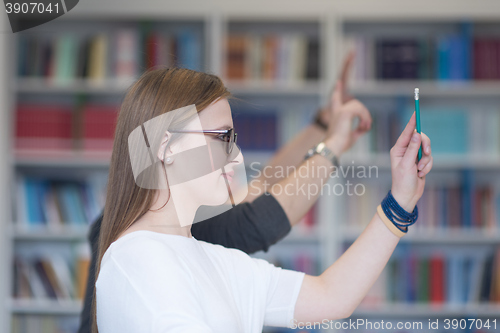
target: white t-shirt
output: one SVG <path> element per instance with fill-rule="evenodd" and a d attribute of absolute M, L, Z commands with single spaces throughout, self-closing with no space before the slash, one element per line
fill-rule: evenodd
<path fill-rule="evenodd" d="M 100 333 L 155 333 L 160 332 L 205 333 L 212 332 L 217 333 L 262 332 L 263 325 L 288 327 L 292 324 L 295 306 L 305 273 L 278 268 L 263 260 L 251 258 L 242 251 L 226 248 L 183 236 L 165 234 L 144 230 L 130 233 L 113 242 L 103 256 L 100 272 L 96 283 L 97 325 Z"/>

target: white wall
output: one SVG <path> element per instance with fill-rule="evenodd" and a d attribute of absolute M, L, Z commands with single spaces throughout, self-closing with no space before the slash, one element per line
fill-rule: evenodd
<path fill-rule="evenodd" d="M 233 15 L 253 15 L 286 16 L 294 15 L 301 16 L 345 13 L 350 16 L 371 17 L 407 17 L 424 15 L 430 17 L 455 17 L 462 15 L 466 17 L 493 17 L 498 18 L 500 14 L 500 1 L 496 0 L 363 0 L 224 0 L 142 0 L 138 1 L 120 0 L 81 0 L 74 10 L 74 14 L 114 15 L 119 11 L 121 15 L 145 15 L 149 16 L 174 15 L 201 15 L 215 13 L 227 13 Z"/>

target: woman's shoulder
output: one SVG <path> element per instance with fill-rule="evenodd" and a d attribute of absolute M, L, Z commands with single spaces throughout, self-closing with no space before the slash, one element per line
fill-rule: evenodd
<path fill-rule="evenodd" d="M 218 258 L 227 265 L 229 264 L 233 268 L 237 266 L 248 269 L 263 269 L 274 268 L 275 266 L 268 262 L 262 259 L 253 258 L 248 254 L 238 249 L 231 248 L 227 248 L 223 246 L 218 244 L 214 244 L 202 241 L 199 241 L 200 245 L 204 247 L 208 253 L 212 254 L 212 258 Z"/>
<path fill-rule="evenodd" d="M 157 232 L 143 230 L 139 230 L 123 235 L 111 244 L 105 253 L 102 260 L 103 263 L 111 257 L 117 262 L 146 261 L 153 261 L 159 258 L 163 261 L 178 261 L 179 243 L 189 242 L 188 238 L 182 236 L 162 234 Z"/>
<path fill-rule="evenodd" d="M 180 236 L 168 235 L 144 230 L 130 233 L 121 237 L 111 244 L 104 255 L 101 264 L 98 281 L 100 285 L 108 285 L 122 282 L 131 284 L 135 288 L 143 291 L 149 288 L 149 285 L 154 286 L 163 285 L 162 289 L 168 289 L 169 286 L 178 285 L 188 286 L 193 284 L 192 270 L 179 253 L 183 249 L 180 245 L 174 243 L 181 243 L 190 238 Z M 148 284 L 143 283 L 148 280 Z"/>

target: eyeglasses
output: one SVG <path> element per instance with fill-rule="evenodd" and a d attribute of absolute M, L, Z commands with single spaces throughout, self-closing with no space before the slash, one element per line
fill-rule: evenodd
<path fill-rule="evenodd" d="M 226 147 L 225 147 L 227 155 L 231 155 L 233 148 L 236 144 L 237 140 L 237 134 L 233 128 L 226 130 L 171 130 L 170 133 L 199 133 L 215 135 L 219 138 L 226 143 Z"/>

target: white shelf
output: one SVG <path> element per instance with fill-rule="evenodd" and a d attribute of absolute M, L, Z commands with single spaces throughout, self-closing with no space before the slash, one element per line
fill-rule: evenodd
<path fill-rule="evenodd" d="M 422 95 L 437 97 L 482 97 L 489 96 L 498 97 L 500 89 L 500 82 L 496 81 L 473 81 L 455 82 L 451 81 L 447 82 L 423 81 L 389 80 L 391 81 L 375 81 L 359 82 L 353 83 L 350 88 L 351 93 L 356 96 L 378 96 L 382 97 L 393 96 L 411 96 L 415 86 L 419 88 Z"/>
<path fill-rule="evenodd" d="M 88 228 L 77 229 L 73 228 L 63 228 L 60 230 L 21 230 L 14 227 L 11 232 L 11 236 L 14 241 L 79 241 L 86 242 L 87 240 Z"/>
<path fill-rule="evenodd" d="M 425 304 L 418 304 L 396 303 L 394 304 L 389 304 L 379 305 L 375 307 L 365 307 L 361 306 L 354 312 L 353 316 L 358 317 L 370 316 L 385 317 L 413 318 L 418 317 L 430 318 L 441 317 L 451 317 L 472 316 L 493 319 L 500 317 L 500 305 L 484 304 L 450 305 L 446 304 L 441 305 Z"/>
<path fill-rule="evenodd" d="M 103 168 L 109 167 L 111 152 L 59 151 L 27 151 L 21 152 L 17 151 L 14 160 L 16 166 L 27 167 L 53 167 L 76 168 L 94 167 Z M 434 162 L 433 169 L 464 169 L 469 168 L 481 170 L 496 169 L 500 169 L 500 157 L 465 155 L 461 156 L 455 155 L 438 155 L 434 155 Z M 341 165 L 345 167 L 352 165 L 376 166 L 383 169 L 390 169 L 390 159 L 389 154 L 376 154 L 370 153 L 365 155 L 354 155 L 348 154 L 341 157 Z M 256 162 L 262 166 L 266 165 L 275 152 L 270 151 L 243 151 L 246 166 Z"/>
<path fill-rule="evenodd" d="M 11 299 L 9 306 L 12 313 L 17 314 L 49 315 L 80 315 L 82 308 L 82 302 L 75 300 L 66 300 L 62 301 L 54 300 L 42 300 L 20 299 Z"/>
<path fill-rule="evenodd" d="M 42 94 L 53 93 L 67 93 L 108 94 L 123 94 L 126 90 L 134 81 L 130 81 L 116 80 L 111 79 L 100 81 L 93 81 L 85 79 L 77 79 L 65 81 L 56 81 L 48 79 L 38 78 L 18 78 L 16 84 L 16 91 L 20 93 L 38 93 Z"/>
<path fill-rule="evenodd" d="M 230 92 L 235 95 L 276 95 L 307 96 L 307 95 L 319 97 L 322 92 L 322 84 L 319 82 L 310 82 L 306 81 L 302 82 L 288 83 L 288 84 L 272 81 L 234 81 L 228 80 L 226 84 Z"/>
<path fill-rule="evenodd" d="M 23 167 L 52 167 L 75 168 L 85 168 L 90 167 L 105 168 L 109 167 L 111 152 L 105 151 L 101 152 L 83 151 L 34 151 L 16 151 L 14 154 L 14 162 L 16 166 Z"/>
<path fill-rule="evenodd" d="M 433 166 L 433 170 L 440 169 L 468 169 L 468 168 L 481 170 L 496 169 L 500 169 L 500 157 L 492 156 L 465 154 L 467 155 L 455 155 L 433 154 L 434 161 Z M 389 152 L 384 154 L 380 153 L 377 154 L 369 153 L 365 155 L 357 155 L 347 154 L 341 157 L 341 165 L 345 167 L 352 165 L 376 166 L 380 168 L 386 169 L 390 168 L 390 159 Z"/>
<path fill-rule="evenodd" d="M 124 94 L 126 90 L 134 81 L 126 81 L 109 79 L 102 81 L 92 81 L 84 79 L 76 79 L 63 82 L 59 82 L 47 79 L 29 78 L 17 78 L 16 91 L 20 93 L 38 93 L 42 94 L 55 93 L 62 93 L 73 94 L 77 93 L 96 94 Z M 225 83 L 231 93 L 237 95 L 297 95 L 302 96 L 306 95 L 319 96 L 322 92 L 322 84 L 319 82 L 311 81 L 295 82 L 291 83 L 270 81 L 233 81 L 229 80 Z"/>
<path fill-rule="evenodd" d="M 500 244 L 500 232 L 490 231 L 482 229 L 478 230 L 473 229 L 465 230 L 457 230 L 436 229 L 435 231 L 415 230 L 411 230 L 408 234 L 401 238 L 401 242 L 408 242 L 421 244 L 448 245 L 456 244 L 461 245 L 488 244 Z M 356 228 L 346 228 L 343 232 L 343 240 L 347 242 L 354 241 L 361 233 L 364 229 Z"/>

